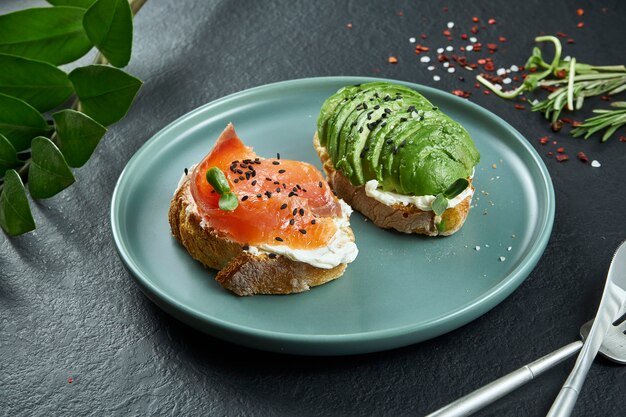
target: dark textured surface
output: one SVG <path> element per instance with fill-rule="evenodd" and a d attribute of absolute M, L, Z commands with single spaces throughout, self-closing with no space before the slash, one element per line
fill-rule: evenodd
<path fill-rule="evenodd" d="M 78 183 L 54 198 L 33 203 L 38 228 L 35 232 L 11 240 L 0 234 L 0 414 L 5 415 L 253 415 L 257 416 L 382 415 L 422 415 L 487 382 L 577 338 L 578 326 L 595 314 L 612 252 L 626 236 L 625 196 L 626 144 L 614 139 L 602 145 L 595 139 L 583 141 L 550 132 L 540 115 L 514 109 L 512 104 L 474 90 L 473 73 L 443 74 L 439 83 L 415 56 L 408 38 L 426 32 L 431 51 L 448 43 L 441 33 L 448 21 L 456 22 L 455 36 L 469 28 L 472 15 L 498 20 L 478 35 L 484 44 L 502 35 L 508 39 L 493 57 L 497 66 L 522 65 L 532 46 L 532 38 L 539 33 L 569 32 L 577 42 L 564 48 L 581 61 L 606 65 L 624 63 L 626 4 L 618 0 L 561 2 L 405 2 L 257 2 L 184 0 L 178 1 L 150 0 L 136 18 L 133 57 L 128 70 L 146 82 L 127 118 L 112 127 L 88 164 L 76 172 Z M 238 347 L 201 334 L 166 315 L 144 297 L 120 263 L 112 241 L 109 220 L 110 200 L 117 178 L 132 154 L 157 131 L 187 111 L 232 92 L 276 81 L 322 75 L 361 75 L 389 77 L 433 86 L 449 91 L 460 87 L 472 92 L 472 100 L 499 115 L 525 135 L 542 156 L 558 146 L 541 147 L 537 139 L 547 134 L 567 149 L 571 161 L 563 163 L 544 157 L 554 183 L 557 204 L 555 224 L 547 250 L 528 280 L 509 298 L 483 317 L 453 332 L 430 341 L 392 351 L 352 357 L 324 358 L 283 356 Z M 574 416 L 624 416 L 626 369 L 599 358 L 591 370 L 575 411 Z M 484 416 L 544 416 L 574 362 L 569 361 L 478 414 Z M 6 0 L 0 4 L 0 13 L 38 3 L 30 1 Z M 575 159 L 580 150 L 603 164 L 596 169 Z M 387 64 L 389 54 L 398 56 L 398 65 Z M 586 9 L 583 18 L 575 14 L 577 7 Z M 585 21 L 585 28 L 575 28 L 578 21 Z"/>

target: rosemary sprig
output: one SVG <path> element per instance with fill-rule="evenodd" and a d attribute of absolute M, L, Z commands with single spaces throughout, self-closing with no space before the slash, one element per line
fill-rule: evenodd
<path fill-rule="evenodd" d="M 602 109 L 596 109 L 592 111 L 599 115 L 587 119 L 581 124 L 572 129 L 571 133 L 575 138 L 583 135 L 585 140 L 594 133 L 606 128 L 606 130 L 602 137 L 602 142 L 607 141 L 618 129 L 626 124 L 626 102 L 612 102 L 611 106 L 620 108 L 616 110 Z"/>
<path fill-rule="evenodd" d="M 528 75 L 521 86 L 512 91 L 504 92 L 498 87 L 480 75 L 476 78 L 500 98 L 511 99 L 526 91 L 532 91 L 539 87 L 547 88 L 551 91 L 545 100 L 535 102 L 532 106 L 532 110 L 542 112 L 553 124 L 558 121 L 560 114 L 566 106 L 569 111 L 580 110 L 586 98 L 603 95 L 613 95 L 626 90 L 626 66 L 622 65 L 604 66 L 596 66 L 577 62 L 575 58 L 566 58 L 561 60 L 560 56 L 562 51 L 560 40 L 553 36 L 543 36 L 535 38 L 535 42 L 552 42 L 555 47 L 555 55 L 551 63 L 546 62 L 543 58 L 539 48 L 535 47 L 525 66 L 528 69 L 537 71 Z M 625 123 L 625 110 L 593 110 L 601 115 L 588 119 L 576 129 L 572 130 L 574 136 L 586 135 L 585 138 L 598 131 L 607 128 L 601 141 L 606 141 L 617 129 Z M 625 106 L 620 102 L 612 105 L 621 108 Z M 552 75 L 555 79 L 547 79 Z"/>

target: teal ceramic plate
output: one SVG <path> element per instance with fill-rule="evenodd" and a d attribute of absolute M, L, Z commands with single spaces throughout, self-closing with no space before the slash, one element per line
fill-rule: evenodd
<path fill-rule="evenodd" d="M 282 158 L 306 161 L 321 167 L 311 144 L 318 112 L 324 100 L 344 85 L 367 82 L 374 79 L 355 77 L 333 77 L 295 80 L 263 86 L 240 92 L 205 105 L 176 120 L 153 137 L 134 155 L 121 175 L 113 195 L 111 217 L 113 234 L 121 259 L 145 294 L 159 306 L 185 323 L 219 338 L 254 348 L 295 354 L 334 355 L 373 352 L 408 345 L 446 333 L 473 320 L 495 306 L 519 286 L 535 266 L 547 244 L 554 218 L 554 192 L 547 170 L 537 154 L 520 134 L 500 118 L 470 102 L 438 90 L 403 82 L 420 92 L 464 126 L 473 137 L 482 159 L 475 173 L 475 204 L 462 230 L 450 237 L 430 238 L 380 230 L 355 212 L 350 219 L 360 253 L 340 279 L 297 295 L 238 297 L 223 289 L 214 280 L 214 274 L 192 259 L 171 235 L 167 219 L 170 200 L 184 169 L 197 162 L 209 151 L 217 137 L 228 122 L 233 122 L 239 136 L 261 156 L 270 157 L 280 152 Z"/>

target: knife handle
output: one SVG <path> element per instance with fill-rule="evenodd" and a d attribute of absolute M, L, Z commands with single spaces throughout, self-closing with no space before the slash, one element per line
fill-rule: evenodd
<path fill-rule="evenodd" d="M 580 340 L 567 345 L 543 357 L 508 374 L 428 415 L 427 417 L 455 417 L 468 416 L 490 404 L 523 385 L 542 373 L 568 358 L 572 356 L 581 349 L 583 344 Z"/>

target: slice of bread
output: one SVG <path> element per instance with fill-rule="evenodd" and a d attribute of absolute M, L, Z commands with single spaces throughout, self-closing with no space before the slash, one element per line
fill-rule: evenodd
<path fill-rule="evenodd" d="M 413 205 L 396 204 L 389 206 L 370 197 L 366 194 L 364 186 L 354 186 L 342 172 L 336 171 L 325 147 L 321 146 L 316 132 L 313 139 L 314 146 L 323 165 L 328 181 L 336 195 L 341 198 L 353 208 L 367 217 L 376 225 L 381 228 L 392 229 L 409 234 L 422 234 L 430 236 L 445 236 L 452 235 L 461 228 L 467 217 L 471 202 L 471 194 L 454 207 L 446 209 L 441 217 L 441 224 L 445 226 L 440 232 L 435 221 L 435 213 L 431 211 L 423 211 Z M 468 179 L 472 188 L 471 178 Z"/>
<path fill-rule="evenodd" d="M 172 199 L 169 211 L 169 221 L 173 236 L 178 240 L 194 259 L 198 260 L 206 267 L 218 270 L 215 280 L 225 288 L 240 296 L 259 294 L 287 294 L 303 292 L 314 286 L 320 285 L 340 277 L 344 272 L 347 264 L 341 264 L 331 269 L 318 268 L 303 262 L 295 261 L 281 255 L 272 256 L 264 251 L 254 254 L 244 249 L 242 245 L 232 241 L 207 225 L 199 214 L 190 190 L 190 175 L 186 175 L 181 182 Z M 354 239 L 351 230 L 347 229 L 350 235 Z"/>

